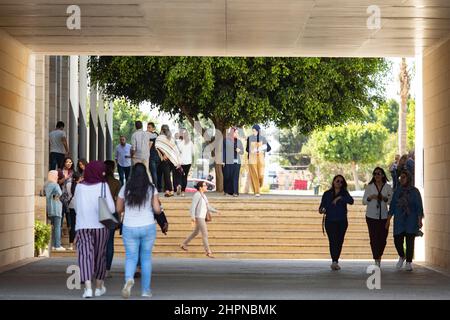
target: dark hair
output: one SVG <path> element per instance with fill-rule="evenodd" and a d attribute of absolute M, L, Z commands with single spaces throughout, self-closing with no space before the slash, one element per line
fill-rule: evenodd
<path fill-rule="evenodd" d="M 161 126 L 161 134 L 166 136 L 169 141 L 172 137 L 172 134 L 168 125 L 165 124 Z"/>
<path fill-rule="evenodd" d="M 138 121 L 135 122 L 135 126 L 137 130 L 142 129 L 142 122 L 138 120 Z"/>
<path fill-rule="evenodd" d="M 79 159 L 77 162 L 77 172 L 80 172 L 78 173 L 83 174 L 83 170 L 80 167 L 80 163 L 81 163 L 86 167 L 88 163 L 86 160 L 87 159 L 81 158 L 83 159 Z"/>
<path fill-rule="evenodd" d="M 74 162 L 72 158 L 70 157 L 65 157 L 63 163 L 63 169 L 65 169 L 65 164 L 67 160 L 71 160 L 72 162 L 72 167 L 71 165 L 70 169 L 73 173 L 74 169 Z"/>
<path fill-rule="evenodd" d="M 204 181 L 199 181 L 195 186 L 196 189 L 199 190 L 200 190 L 201 187 L 205 184 L 207 183 Z"/>
<path fill-rule="evenodd" d="M 77 172 L 74 172 L 72 176 L 71 192 L 72 196 L 75 194 L 76 187 L 78 183 L 77 180 L 79 180 L 81 178 L 81 174 Z"/>
<path fill-rule="evenodd" d="M 150 125 L 154 128 L 156 128 L 155 123 L 153 122 L 149 122 L 147 125 L 147 126 Z"/>
<path fill-rule="evenodd" d="M 112 160 L 105 160 L 104 162 L 106 170 L 106 175 L 114 177 L 115 162 Z"/>
<path fill-rule="evenodd" d="M 65 125 L 63 121 L 58 121 L 56 125 L 56 128 L 58 129 L 62 129 L 66 126 Z"/>
<path fill-rule="evenodd" d="M 130 178 L 126 185 L 125 190 L 125 200 L 127 205 L 135 207 L 136 206 L 140 207 L 142 205 L 148 200 L 148 193 L 150 186 L 152 189 L 152 193 L 154 187 L 149 178 L 145 165 L 141 163 L 136 163 L 133 167 L 131 171 Z"/>
<path fill-rule="evenodd" d="M 373 176 L 369 183 L 370 184 L 374 183 L 375 181 L 375 172 L 377 171 L 381 171 L 383 176 L 382 182 L 385 183 L 388 181 L 389 181 L 386 175 L 384 170 L 380 167 L 376 167 L 373 171 L 372 176 Z"/>
<path fill-rule="evenodd" d="M 334 183 L 336 179 L 340 177 L 343 181 L 342 185 L 341 190 L 345 190 L 346 192 L 347 188 L 347 183 L 345 179 L 342 175 L 339 174 L 337 175 L 333 178 L 332 183 L 330 190 L 333 190 L 334 193 Z"/>

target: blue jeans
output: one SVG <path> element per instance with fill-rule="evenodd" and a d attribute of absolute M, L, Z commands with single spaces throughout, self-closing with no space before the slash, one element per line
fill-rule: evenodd
<path fill-rule="evenodd" d="M 134 275 L 139 258 L 140 258 L 141 268 L 141 289 L 142 293 L 147 293 L 151 292 L 150 287 L 151 283 L 152 263 L 152 251 L 156 236 L 156 224 L 151 224 L 151 225 L 140 227 L 128 227 L 124 225 L 122 235 L 125 248 L 126 257 L 125 260 L 125 281 L 132 279 L 134 279 Z"/>
<path fill-rule="evenodd" d="M 150 171 L 153 184 L 157 187 L 159 185 L 158 178 L 158 167 L 160 163 L 160 161 L 161 160 L 157 159 L 150 158 L 149 165 L 149 171 Z"/>
<path fill-rule="evenodd" d="M 114 243 L 115 229 L 110 229 L 108 243 L 107 241 L 106 256 L 106 270 L 111 270 L 112 262 L 114 254 Z"/>
<path fill-rule="evenodd" d="M 121 186 L 123 186 L 125 182 L 123 181 L 125 180 L 128 182 L 129 177 L 131 169 L 131 167 L 123 167 L 119 165 L 117 166 L 118 168 L 119 180 L 121 184 Z"/>
<path fill-rule="evenodd" d="M 52 247 L 59 248 L 57 247 L 61 247 L 61 223 L 62 217 L 52 216 L 51 218 L 50 216 L 52 227 L 53 225 L 52 232 L 52 239 L 51 244 L 52 242 Z"/>

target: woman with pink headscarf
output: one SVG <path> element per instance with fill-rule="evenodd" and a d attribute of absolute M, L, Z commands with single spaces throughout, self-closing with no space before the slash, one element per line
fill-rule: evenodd
<path fill-rule="evenodd" d="M 60 200 L 62 193 L 61 189 L 58 183 L 58 171 L 54 170 L 49 171 L 47 181 L 44 187 L 46 197 L 47 207 L 47 215 L 51 222 L 52 226 L 52 250 L 61 251 L 66 250 L 61 245 L 61 231 L 62 209 L 62 204 Z"/>
<path fill-rule="evenodd" d="M 77 186 L 74 196 L 76 216 L 76 243 L 79 267 L 80 267 L 81 281 L 85 283 L 83 298 L 92 298 L 94 294 L 92 290 L 92 278 L 96 279 L 95 297 L 102 296 L 106 291 L 104 284 L 104 280 L 106 276 L 106 248 L 109 237 L 109 231 L 99 220 L 99 199 L 102 195 L 102 187 L 104 187 L 105 194 L 108 207 L 111 212 L 115 212 L 115 206 L 105 175 L 106 169 L 103 161 L 93 161 L 86 165 L 84 172 L 84 181 Z"/>

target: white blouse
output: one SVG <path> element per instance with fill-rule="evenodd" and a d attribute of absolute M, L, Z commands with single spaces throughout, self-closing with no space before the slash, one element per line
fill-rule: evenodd
<path fill-rule="evenodd" d="M 388 207 L 392 199 L 393 191 L 390 185 L 386 183 L 383 185 L 381 192 L 382 197 L 389 200 L 386 202 L 382 200 L 379 204 L 376 198 L 368 201 L 368 197 L 374 194 L 378 196 L 378 190 L 375 183 L 372 183 L 366 186 L 362 201 L 364 205 L 367 205 L 366 213 L 366 217 L 379 220 L 380 219 L 387 219 Z"/>

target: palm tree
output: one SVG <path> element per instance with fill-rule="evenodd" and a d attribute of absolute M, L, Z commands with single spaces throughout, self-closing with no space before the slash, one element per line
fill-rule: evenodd
<path fill-rule="evenodd" d="M 407 69 L 406 58 L 402 58 L 400 69 L 399 77 L 400 85 L 400 90 L 401 104 L 399 110 L 399 116 L 398 137 L 399 141 L 398 145 L 400 154 L 405 154 L 407 146 L 407 126 L 406 122 L 407 114 L 407 104 L 409 95 L 410 83 L 410 76 Z"/>

